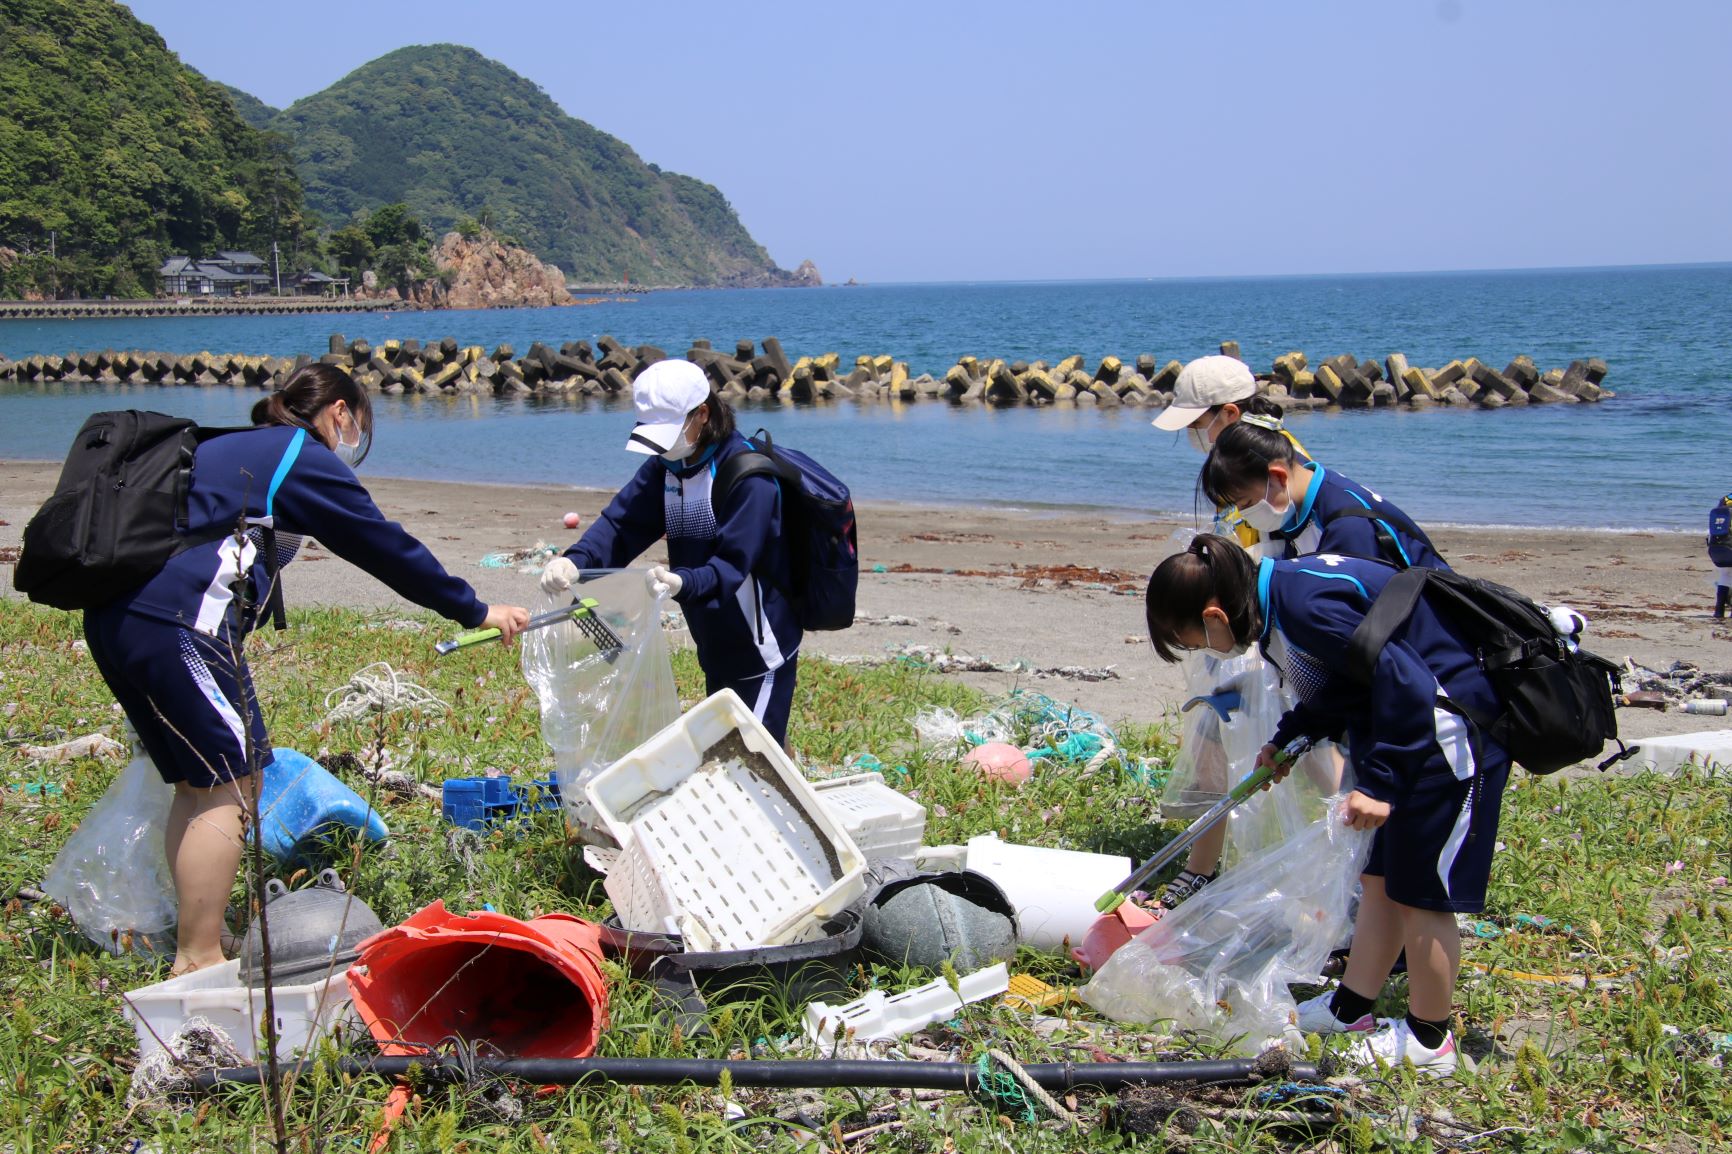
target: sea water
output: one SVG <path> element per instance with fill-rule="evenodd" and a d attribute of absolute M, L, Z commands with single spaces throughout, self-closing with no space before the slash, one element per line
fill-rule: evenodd
<path fill-rule="evenodd" d="M 728 350 L 735 340 L 779 336 L 789 355 L 887 353 L 938 376 L 962 354 L 1056 361 L 1072 353 L 1187 360 L 1234 338 L 1255 367 L 1295 348 L 1318 360 L 1341 351 L 1378 359 L 1397 349 L 1422 366 L 1474 355 L 1495 366 L 1526 352 L 1543 368 L 1594 355 L 1608 360 L 1615 397 L 1597 405 L 1531 406 L 1494 412 L 1386 410 L 1294 415 L 1291 426 L 1320 460 L 1389 497 L 1421 521 L 1596 528 L 1698 528 L 1711 502 L 1732 488 L 1732 416 L 1725 408 L 1732 379 L 1732 265 L 1659 268 L 1298 278 L 876 286 L 849 288 L 659 292 L 582 308 L 338 315 L 0 322 L 0 352 L 9 357 L 96 348 L 265 353 L 323 352 L 330 332 L 369 339 L 455 336 L 462 344 L 560 342 L 611 333 L 627 344 L 652 343 L 676 354 L 700 337 Z M 1090 508 L 1128 515 L 1194 513 L 1197 456 L 1181 438 L 1151 429 L 1149 409 L 993 409 L 929 401 L 742 406 L 740 424 L 812 453 L 846 478 L 861 500 L 1008 506 L 1055 513 Z M 375 447 L 361 474 L 503 483 L 544 482 L 607 488 L 622 484 L 642 458 L 623 452 L 631 408 L 615 400 L 465 396 L 378 398 Z M 215 424 L 243 423 L 257 390 L 59 385 L 0 387 L 0 458 L 59 459 L 84 415 L 105 407 L 152 407 Z"/>

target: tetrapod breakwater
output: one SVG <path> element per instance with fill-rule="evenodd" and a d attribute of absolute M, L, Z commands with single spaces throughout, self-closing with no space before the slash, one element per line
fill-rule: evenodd
<path fill-rule="evenodd" d="M 180 385 L 269 389 L 279 387 L 296 368 L 317 360 L 348 371 L 364 388 L 384 395 L 466 393 L 598 396 L 628 394 L 638 372 L 671 354 L 652 345 L 627 346 L 611 336 L 553 344 L 535 341 L 520 356 L 513 345 L 461 345 L 455 338 L 386 340 L 375 344 L 331 334 L 326 353 L 277 356 L 211 352 L 181 353 L 108 349 L 0 360 L 0 379 L 21 383 Z M 700 339 L 678 354 L 701 366 L 725 399 L 817 403 L 840 400 L 910 402 L 939 399 L 958 406 L 1169 406 L 1183 362 L 1146 353 L 1104 356 L 1091 364 L 1079 353 L 1053 363 L 963 355 L 941 376 L 909 374 L 907 363 L 888 354 L 856 356 L 849 366 L 836 351 L 791 358 L 774 336 L 720 348 Z M 1603 385 L 1609 371 L 1604 359 L 1589 358 L 1542 370 L 1530 356 L 1518 355 L 1501 369 L 1470 355 L 1433 367 L 1413 366 L 1400 351 L 1372 360 L 1346 352 L 1313 363 L 1302 350 L 1277 356 L 1268 370 L 1253 369 L 1260 392 L 1289 411 L 1447 406 L 1495 409 L 1518 405 L 1593 403 L 1615 395 Z M 1221 343 L 1221 354 L 1240 357 L 1236 341 Z"/>

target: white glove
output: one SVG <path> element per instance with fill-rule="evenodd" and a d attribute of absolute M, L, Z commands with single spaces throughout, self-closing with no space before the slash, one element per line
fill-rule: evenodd
<path fill-rule="evenodd" d="M 568 558 L 562 556 L 552 559 L 543 569 L 540 579 L 541 590 L 550 595 L 555 595 L 568 589 L 579 578 L 579 571 L 575 563 Z"/>
<path fill-rule="evenodd" d="M 683 578 L 668 568 L 656 566 L 648 570 L 647 581 L 650 592 L 655 596 L 677 597 L 683 586 Z"/>

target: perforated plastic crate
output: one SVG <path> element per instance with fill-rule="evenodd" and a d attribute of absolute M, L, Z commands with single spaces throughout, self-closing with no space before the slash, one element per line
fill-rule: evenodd
<path fill-rule="evenodd" d="M 689 950 L 725 950 L 802 942 L 822 935 L 821 922 L 840 913 L 864 892 L 864 856 L 770 734 L 736 695 L 723 689 L 585 784 L 585 795 L 623 850 L 604 883 L 625 928 L 681 933 Z"/>
<path fill-rule="evenodd" d="M 870 857 L 890 857 L 912 862 L 921 845 L 927 817 L 926 808 L 887 785 L 881 773 L 868 773 L 816 782 L 812 784 L 820 802 L 850 834 L 864 855 Z"/>
<path fill-rule="evenodd" d="M 229 1035 L 245 1061 L 255 1061 L 263 1050 L 260 1035 L 264 1011 L 264 989 L 248 987 L 240 978 L 238 958 L 131 991 L 124 995 L 124 1014 L 134 1023 L 141 1058 L 157 1051 L 192 1017 L 205 1017 Z M 278 1057 L 285 1061 L 348 1013 L 352 1005 L 344 965 L 328 977 L 321 971 L 313 982 L 273 986 L 273 1002 L 277 1017 Z"/>

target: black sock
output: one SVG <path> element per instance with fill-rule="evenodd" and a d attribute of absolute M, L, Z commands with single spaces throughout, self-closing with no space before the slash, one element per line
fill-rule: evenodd
<path fill-rule="evenodd" d="M 1410 1012 L 1406 1017 L 1406 1021 L 1415 1037 L 1421 1044 L 1430 1049 L 1438 1049 L 1451 1030 L 1449 1020 L 1430 1021 L 1417 1018 Z"/>
<path fill-rule="evenodd" d="M 1338 987 L 1330 1004 L 1331 1011 L 1339 1022 L 1350 1024 L 1357 1021 L 1370 1012 L 1375 1002 L 1375 997 L 1366 997 L 1351 990 L 1343 984 Z"/>

